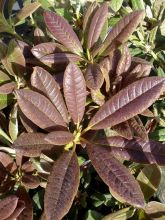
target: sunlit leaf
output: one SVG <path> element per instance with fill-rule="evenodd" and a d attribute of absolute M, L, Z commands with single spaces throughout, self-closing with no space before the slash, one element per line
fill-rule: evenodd
<path fill-rule="evenodd" d="M 52 12 L 48 11 L 47 10 L 44 14 L 44 17 L 46 25 L 49 30 L 60 43 L 61 43 L 67 48 L 71 51 L 77 54 L 81 54 L 83 50 L 80 42 L 77 36 L 74 32 L 72 28 L 69 24 L 67 20 L 66 20 L 60 16 Z"/>
<path fill-rule="evenodd" d="M 15 104 L 15 106 L 13 106 L 13 108 L 10 113 L 9 129 L 9 133 L 12 140 L 15 141 L 17 139 L 18 133 L 18 117 L 17 119 L 18 115 L 18 108 Z"/>
<path fill-rule="evenodd" d="M 52 132 L 47 135 L 46 134 L 45 140 L 51 144 L 56 145 L 63 145 L 68 144 L 68 143 L 73 141 L 74 139 L 74 135 L 71 133 L 67 131 L 55 131 L 53 132 Z"/>
<path fill-rule="evenodd" d="M 165 212 L 165 204 L 160 203 L 155 201 L 150 201 L 152 202 L 149 202 L 145 208 L 145 211 L 151 219 L 156 220 L 164 220 Z"/>
<path fill-rule="evenodd" d="M 111 0 L 110 5 L 111 9 L 115 12 L 117 12 L 121 7 L 123 3 L 123 0 L 116 0 L 118 1 L 114 0 Z"/>
<path fill-rule="evenodd" d="M 48 97 L 52 102 L 62 116 L 65 122 L 68 122 L 68 114 L 64 100 L 61 93 L 59 89 L 59 87 L 54 78 L 47 71 L 40 67 L 36 67 L 35 66 L 34 71 L 31 77 L 31 84 L 36 88 L 42 93 Z"/>
<path fill-rule="evenodd" d="M 149 164 L 151 165 L 146 165 L 141 171 L 137 177 L 137 179 L 141 187 L 143 193 L 146 200 L 149 200 L 151 197 L 156 191 L 157 190 L 160 183 L 161 175 L 160 170 L 158 166 L 154 164 Z"/>
<path fill-rule="evenodd" d="M 98 173 L 105 183 L 109 186 L 110 190 L 111 190 L 126 202 L 136 207 L 144 207 L 144 200 L 143 195 L 138 184 L 135 179 L 123 164 L 120 163 L 117 159 L 113 157 L 108 147 L 101 146 L 97 145 L 88 145 L 87 148 L 88 153 L 89 157 L 91 160 L 94 167 Z"/>
<path fill-rule="evenodd" d="M 0 86 L 0 94 L 9 94 L 13 92 L 13 91 L 16 87 L 16 86 L 15 82 L 11 82 L 4 84 Z"/>
<path fill-rule="evenodd" d="M 135 209 L 134 209 L 130 207 L 126 208 L 125 208 L 115 212 L 116 213 L 112 213 L 107 215 L 103 218 L 101 219 L 104 220 L 126 220 L 133 216 L 135 212 Z"/>
<path fill-rule="evenodd" d="M 129 119 L 142 112 L 146 109 L 159 97 L 163 90 L 164 82 L 165 78 L 155 77 L 149 77 L 140 80 L 129 85 L 125 88 L 121 90 L 114 96 L 103 105 L 90 121 L 89 126 L 96 130 L 113 126 Z M 146 100 L 146 96 L 147 94 L 147 98 Z"/>
<path fill-rule="evenodd" d="M 64 152 L 61 156 L 54 164 L 50 175 L 48 179 L 48 184 L 46 189 L 44 203 L 45 201 L 45 211 L 46 219 L 49 220 L 55 219 L 57 220 L 61 220 L 64 216 L 69 210 L 72 204 L 74 198 L 77 192 L 79 184 L 79 167 L 77 158 L 76 154 L 70 151 L 71 152 Z"/>
<path fill-rule="evenodd" d="M 38 125 L 40 127 L 44 129 L 51 129 L 51 127 L 55 127 L 57 125 L 66 126 L 62 117 L 58 111 L 56 110 L 54 106 L 47 98 L 40 94 L 36 92 L 28 90 L 23 89 L 21 90 L 17 90 L 16 93 L 19 106 L 24 114 L 34 123 Z"/>
<path fill-rule="evenodd" d="M 79 67 L 72 63 L 70 63 L 67 67 L 65 71 L 64 76 L 63 84 L 65 100 L 68 108 L 68 110 L 74 122 L 74 123 L 78 123 L 81 121 L 84 114 L 85 109 L 86 97 L 86 85 L 85 80 L 81 71 L 79 68 Z"/>
<path fill-rule="evenodd" d="M 46 135 L 42 133 L 23 133 L 23 134 L 19 136 L 15 142 L 14 141 L 13 148 L 15 149 L 19 152 L 23 154 L 25 156 L 31 157 L 35 157 L 40 155 L 42 151 L 50 150 L 53 146 L 45 140 L 44 139 Z"/>
<path fill-rule="evenodd" d="M 89 27 L 88 37 L 87 42 L 87 46 L 89 49 L 94 46 L 94 45 L 97 41 L 101 33 L 103 27 L 108 15 L 108 7 L 107 3 L 102 4 L 99 8 L 98 8 L 93 17 L 91 21 L 91 23 Z"/>

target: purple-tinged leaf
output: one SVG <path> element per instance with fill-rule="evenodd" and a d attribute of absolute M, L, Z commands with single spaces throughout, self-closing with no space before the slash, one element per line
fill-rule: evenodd
<path fill-rule="evenodd" d="M 13 220 L 17 219 L 17 218 L 21 213 L 23 211 L 25 207 L 25 203 L 22 201 L 18 201 L 16 209 L 14 211 L 10 216 L 11 217 L 9 217 L 4 220 Z"/>
<path fill-rule="evenodd" d="M 34 164 L 30 161 L 26 161 L 25 164 L 24 162 L 21 168 L 21 170 L 25 172 L 26 173 L 30 173 L 34 171 L 35 169 L 35 168 Z"/>
<path fill-rule="evenodd" d="M 150 118 L 154 117 L 154 116 L 153 112 L 148 109 L 145 110 L 141 113 L 140 114 L 147 117 L 152 117 Z"/>
<path fill-rule="evenodd" d="M 22 180 L 22 184 L 26 187 L 25 188 L 33 189 L 37 188 L 40 184 L 40 181 L 38 176 L 34 176 L 30 174 L 24 174 L 22 177 L 21 182 Z"/>
<path fill-rule="evenodd" d="M 94 0 L 94 2 L 90 4 L 90 5 L 87 9 L 84 16 L 83 21 L 83 31 L 86 32 L 87 30 L 87 26 L 88 28 L 91 18 L 91 17 L 95 10 L 97 6 L 97 4 Z"/>
<path fill-rule="evenodd" d="M 89 127 L 91 127 L 96 130 L 111 127 L 115 125 L 125 121 L 144 111 L 147 108 L 159 97 L 163 90 L 165 78 L 157 77 L 148 77 L 135 82 L 123 89 L 106 102 L 94 116 L 91 120 L 89 124 Z"/>
<path fill-rule="evenodd" d="M 51 54 L 44 56 L 41 58 L 40 57 L 40 61 L 49 66 L 56 66 L 58 64 L 65 64 L 65 65 L 69 63 L 70 62 L 74 62 L 74 63 L 84 60 L 81 57 L 75 54 L 68 53 L 62 52 L 64 53 L 59 53 Z"/>
<path fill-rule="evenodd" d="M 64 49 L 62 46 L 62 45 L 56 43 L 50 42 L 45 42 L 47 43 L 42 43 L 35 46 L 31 49 L 32 54 L 37 58 L 40 59 L 45 56 L 50 54 L 59 53 L 65 50 Z"/>
<path fill-rule="evenodd" d="M 144 126 L 143 125 L 142 121 L 141 120 L 138 116 L 136 116 L 128 120 L 128 122 L 133 131 L 136 136 L 141 138 L 146 141 L 148 141 L 148 135 L 146 130 Z"/>
<path fill-rule="evenodd" d="M 113 129 L 115 131 L 121 136 L 129 140 L 131 140 L 133 138 L 132 131 L 129 125 L 128 121 L 124 121 L 126 122 L 123 122 L 114 126 Z"/>
<path fill-rule="evenodd" d="M 69 24 L 67 20 L 66 20 L 62 17 L 54 13 L 54 12 L 47 11 L 44 13 L 44 17 L 46 25 L 49 30 L 57 40 L 61 43 L 67 48 L 71 51 L 76 54 L 81 54 L 83 51 L 81 44 L 77 36 L 70 25 Z"/>
<path fill-rule="evenodd" d="M 97 104 L 101 106 L 105 103 L 105 97 L 101 92 L 100 90 L 91 90 L 91 96 L 93 101 Z"/>
<path fill-rule="evenodd" d="M 8 172 L 13 173 L 15 171 L 16 171 L 17 168 L 15 163 L 11 156 L 9 156 L 9 154 L 2 152 L 0 152 L 0 160 L 1 162 Z"/>
<path fill-rule="evenodd" d="M 53 77 L 47 71 L 40 67 L 36 67 L 35 66 L 34 71 L 31 77 L 31 82 L 32 86 L 36 88 L 41 92 L 48 97 L 57 109 L 63 118 L 65 122 L 68 122 L 68 114 L 66 106 L 63 98 L 58 85 Z"/>
<path fill-rule="evenodd" d="M 22 53 L 25 58 L 28 58 L 32 56 L 31 50 L 31 46 L 26 43 L 23 41 L 18 40 L 16 41 L 18 46 L 20 49 Z"/>
<path fill-rule="evenodd" d="M 45 215 L 47 220 L 53 220 L 51 219 L 61 220 L 67 213 L 68 212 L 77 193 L 79 184 L 79 177 L 80 173 L 79 169 L 78 160 L 76 154 L 70 151 L 71 152 L 64 152 L 54 164 L 50 175 L 48 179 L 47 189 L 46 187 L 44 202 L 45 204 Z"/>
<path fill-rule="evenodd" d="M 11 195 L 5 198 L 0 201 L 0 220 L 5 220 L 7 218 L 13 213 L 16 208 L 18 201 L 18 197 L 14 195 Z"/>
<path fill-rule="evenodd" d="M 56 126 L 56 125 L 60 125 L 65 127 L 66 125 L 62 117 L 51 102 L 44 96 L 36 92 L 28 90 L 22 89 L 21 90 L 17 90 L 16 93 L 18 103 L 23 113 L 34 123 L 40 127 L 44 129 L 49 130 Z"/>
<path fill-rule="evenodd" d="M 101 47 L 97 48 L 93 51 L 93 56 L 96 56 L 99 52 L 101 55 L 102 51 L 104 56 L 108 55 L 115 49 L 123 43 L 126 42 L 129 37 L 136 29 L 139 24 L 143 18 L 144 14 L 144 11 L 140 10 L 137 10 L 127 15 L 120 20 L 113 28 L 109 33 L 106 38 Z"/>
<path fill-rule="evenodd" d="M 29 119 L 24 115 L 26 114 L 22 114 L 24 113 L 19 109 L 17 110 L 19 110 L 19 114 L 20 120 L 23 126 L 27 132 L 31 133 L 32 132 L 36 132 L 38 127 L 37 126 L 36 124 L 35 124 Z"/>
<path fill-rule="evenodd" d="M 45 140 L 46 134 L 40 133 L 24 133 L 20 135 L 14 143 L 13 146 L 14 149 L 25 156 L 30 157 L 38 157 L 41 153 L 43 151 L 47 151 L 53 148 L 53 145 L 49 143 Z"/>
<path fill-rule="evenodd" d="M 129 160 L 133 161 L 137 163 L 148 164 L 157 164 L 161 166 L 165 166 L 165 145 L 159 142 L 153 141 L 151 140 L 147 141 L 147 142 L 141 139 L 136 139 L 128 140 L 124 138 L 115 136 L 117 137 L 109 137 L 98 140 L 95 140 L 95 142 L 102 145 L 106 145 L 110 146 L 109 150 L 113 155 L 123 159 L 124 160 Z"/>
<path fill-rule="evenodd" d="M 127 203 L 131 204 L 131 205 L 139 208 L 143 208 L 144 206 L 144 198 L 139 185 L 138 184 L 127 168 L 115 158 L 112 155 L 109 147 L 94 145 L 95 146 L 89 145 L 87 147 L 87 151 L 92 164 L 104 182 L 108 185 L 110 189 L 124 201 Z"/>
<path fill-rule="evenodd" d="M 87 42 L 87 46 L 89 49 L 92 48 L 97 41 L 101 33 L 103 27 L 108 15 L 108 7 L 107 3 L 102 4 L 99 8 L 98 8 L 93 17 L 91 21 L 91 23 L 89 27 L 88 37 Z"/>
<path fill-rule="evenodd" d="M 74 139 L 74 135 L 68 131 L 54 131 L 52 132 L 47 135 L 46 134 L 45 140 L 49 143 L 55 145 L 64 145 L 69 143 L 73 141 Z"/>
<path fill-rule="evenodd" d="M 95 63 L 96 64 L 89 64 L 87 67 L 85 74 L 85 78 L 87 87 L 91 89 L 96 90 L 100 89 L 104 81 L 104 78 L 99 65 Z"/>
<path fill-rule="evenodd" d="M 63 87 L 65 99 L 68 109 L 69 112 L 74 122 L 74 123 L 78 123 L 82 120 L 84 113 L 85 109 L 86 97 L 86 85 L 84 77 L 81 71 L 78 66 L 73 63 L 70 63 L 67 67 L 64 74 Z"/>
<path fill-rule="evenodd" d="M 20 200 L 24 202 L 25 203 L 25 207 L 24 209 L 17 218 L 17 220 L 33 220 L 33 205 L 31 199 L 29 195 L 24 187 L 19 187 L 16 193 Z"/>
<path fill-rule="evenodd" d="M 163 204 L 159 202 L 155 201 L 152 201 L 150 202 L 146 205 L 145 210 L 146 214 L 149 216 L 149 220 L 151 219 L 154 220 L 164 220 L 165 212 L 165 204 Z"/>

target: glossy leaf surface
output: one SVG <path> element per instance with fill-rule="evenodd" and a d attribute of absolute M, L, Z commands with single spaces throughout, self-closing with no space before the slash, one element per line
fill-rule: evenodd
<path fill-rule="evenodd" d="M 47 71 L 40 67 L 36 67 L 35 66 L 34 71 L 31 77 L 31 82 L 32 86 L 36 88 L 42 93 L 48 97 L 52 102 L 62 116 L 65 122 L 68 122 L 68 114 L 64 100 L 61 93 L 59 89 L 59 87 L 54 78 Z"/>
<path fill-rule="evenodd" d="M 64 74 L 63 86 L 65 99 L 68 109 L 69 112 L 74 122 L 74 123 L 78 123 L 81 121 L 84 114 L 85 109 L 86 97 L 86 85 L 85 80 L 81 71 L 79 68 L 79 67 L 72 63 L 70 63 L 67 67 Z"/>
<path fill-rule="evenodd" d="M 125 201 L 130 204 L 136 207 L 144 207 L 144 199 L 140 187 L 134 178 L 124 165 L 120 163 L 117 159 L 113 157 L 108 147 L 101 146 L 97 145 L 88 145 L 87 149 L 89 157 L 91 160 L 94 167 L 98 173 L 105 183 L 109 186 L 112 191 Z"/>
<path fill-rule="evenodd" d="M 48 183 L 45 194 L 45 211 L 46 219 L 49 220 L 55 219 L 57 220 L 61 220 L 64 216 L 69 210 L 72 204 L 74 198 L 77 192 L 79 183 L 79 167 L 77 158 L 76 154 L 71 152 L 64 152 L 59 159 L 55 162 L 50 175 L 48 179 Z"/>
<path fill-rule="evenodd" d="M 101 129 L 113 126 L 129 119 L 142 112 L 146 109 L 159 97 L 162 92 L 162 91 L 164 84 L 165 79 L 164 78 L 156 77 L 147 77 L 149 78 L 142 79 L 130 85 L 123 89 L 114 96 L 104 104 L 91 120 L 89 124 L 89 126 L 93 129 Z"/>
<path fill-rule="evenodd" d="M 42 95 L 38 93 L 33 91 L 27 90 L 21 89 L 23 90 L 17 90 L 16 95 L 17 93 L 17 98 L 19 106 L 24 114 L 34 123 L 40 127 L 48 130 L 52 127 L 54 127 L 57 125 L 66 126 L 64 121 L 62 117 L 59 112 L 58 112 L 54 106 L 47 98 Z"/>
<path fill-rule="evenodd" d="M 82 53 L 83 50 L 80 42 L 77 36 L 74 32 L 72 28 L 69 24 L 67 20 L 66 20 L 62 17 L 52 12 L 48 11 L 47 10 L 44 14 L 44 17 L 46 25 L 49 30 L 60 43 L 61 43 L 67 48 L 74 53 L 78 54 Z"/>

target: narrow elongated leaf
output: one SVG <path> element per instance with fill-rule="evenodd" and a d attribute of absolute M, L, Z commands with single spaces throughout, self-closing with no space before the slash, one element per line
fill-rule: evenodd
<path fill-rule="evenodd" d="M 149 200 L 153 195 L 156 191 L 157 190 L 160 183 L 161 176 L 160 169 L 156 164 L 148 164 L 150 165 L 146 165 L 141 171 L 137 177 L 137 179 L 141 187 L 143 193 L 146 200 Z"/>
<path fill-rule="evenodd" d="M 107 3 L 105 3 L 101 5 L 102 6 L 98 8 L 93 17 L 91 21 L 91 23 L 89 27 L 88 37 L 87 42 L 87 46 L 89 49 L 94 46 L 94 45 L 97 41 L 101 33 L 101 31 L 107 18 L 108 12 L 108 7 Z"/>
<path fill-rule="evenodd" d="M 40 57 L 40 61 L 47 65 L 51 66 L 51 65 L 53 66 L 59 64 L 68 64 L 70 62 L 77 62 L 82 61 L 82 58 L 79 56 L 75 54 L 68 53 L 62 52 L 64 53 L 59 53 L 46 55 L 41 58 Z"/>
<path fill-rule="evenodd" d="M 96 9 L 97 4 L 94 0 L 94 2 L 90 4 L 90 5 L 87 9 L 84 16 L 83 21 L 83 31 L 85 32 L 87 30 L 87 26 L 89 25 L 91 18 L 92 15 L 95 9 Z"/>
<path fill-rule="evenodd" d="M 40 127 L 44 129 L 48 129 L 48 131 L 51 127 L 55 127 L 57 125 L 66 126 L 62 117 L 58 111 L 56 110 L 54 106 L 47 98 L 40 94 L 36 92 L 28 90 L 22 90 L 17 90 L 16 92 L 18 103 L 22 111 L 32 122 L 36 124 Z"/>
<path fill-rule="evenodd" d="M 65 99 L 68 109 L 69 112 L 74 122 L 75 123 L 79 123 L 81 120 L 84 114 L 86 99 L 86 85 L 85 80 L 81 71 L 75 64 L 71 63 L 67 66 L 67 67 L 64 74 L 63 85 Z"/>
<path fill-rule="evenodd" d="M 9 133 L 12 140 L 15 141 L 17 139 L 18 133 L 18 106 L 16 105 L 14 105 L 13 108 L 10 113 L 9 129 Z"/>
<path fill-rule="evenodd" d="M 50 42 L 45 42 L 47 43 L 42 43 L 35 46 L 31 49 L 32 54 L 37 58 L 39 59 L 49 54 L 59 53 L 63 51 L 65 49 L 62 46 L 62 45 L 56 43 Z"/>
<path fill-rule="evenodd" d="M 117 137 L 109 137 L 105 138 L 95 141 L 97 143 L 110 146 L 111 148 L 109 149 L 112 154 L 125 160 L 131 160 L 137 163 L 148 164 L 157 164 L 161 166 L 165 166 L 165 145 L 159 142 L 157 142 L 152 140 L 146 141 L 148 142 L 141 140 L 143 139 L 136 139 L 128 140 L 124 138 L 115 136 Z"/>
<path fill-rule="evenodd" d="M 135 211 L 136 210 L 131 207 L 126 207 L 128 208 L 125 208 L 115 212 L 116 213 L 112 213 L 105 216 L 102 220 L 126 220 L 130 218 L 134 215 Z"/>
<path fill-rule="evenodd" d="M 50 143 L 54 145 L 63 145 L 67 144 L 72 141 L 74 140 L 74 135 L 71 133 L 67 131 L 56 131 L 52 132 L 47 135 L 46 134 L 45 140 Z"/>
<path fill-rule="evenodd" d="M 24 187 L 19 187 L 16 193 L 20 200 L 24 202 L 25 204 L 25 208 L 17 218 L 17 220 L 33 220 L 33 207 L 31 199 L 29 195 Z"/>
<path fill-rule="evenodd" d="M 103 180 L 110 188 L 113 192 L 114 192 L 121 198 L 128 203 L 136 207 L 144 207 L 144 200 L 143 195 L 140 189 L 140 187 L 134 178 L 124 165 L 119 162 L 118 160 L 113 157 L 108 147 L 101 146 L 97 145 L 91 146 L 93 145 L 88 145 L 87 148 L 88 153 L 90 160 L 91 158 L 92 163 L 99 175 Z"/>
<path fill-rule="evenodd" d="M 139 80 L 140 81 L 135 82 L 123 89 L 119 92 L 111 99 L 106 102 L 94 116 L 91 120 L 89 124 L 92 128 L 93 129 L 100 129 L 110 127 L 120 123 L 129 119 L 142 112 L 146 109 L 159 97 L 162 92 L 164 84 L 165 78 L 155 77 L 147 77 L 147 78 Z"/>
<path fill-rule="evenodd" d="M 41 4 L 37 2 L 32 2 L 34 3 L 30 3 L 22 8 L 17 14 L 15 20 L 15 24 L 19 23 L 22 19 L 23 20 L 29 16 L 40 7 Z"/>
<path fill-rule="evenodd" d="M 77 192 L 79 184 L 79 167 L 77 158 L 76 154 L 71 152 L 64 152 L 60 157 L 54 164 L 50 175 L 48 179 L 48 184 L 45 193 L 44 204 L 45 202 L 45 215 L 47 220 L 53 220 L 51 219 L 61 220 L 64 216 L 69 210 L 72 204 L 74 198 Z"/>
<path fill-rule="evenodd" d="M 134 32 L 136 28 L 143 18 L 144 12 L 141 10 L 137 10 L 127 15 L 120 20 L 113 28 L 109 33 L 106 38 L 101 48 L 94 50 L 93 55 L 95 56 L 98 52 L 100 53 L 104 51 L 104 56 L 109 54 L 111 51 L 115 49 L 127 40 L 130 35 Z"/>
<path fill-rule="evenodd" d="M 69 24 L 67 20 L 66 20 L 62 17 L 52 12 L 48 11 L 47 10 L 44 14 L 44 17 L 46 25 L 49 30 L 60 43 L 61 43 L 67 48 L 74 53 L 79 54 L 83 52 L 83 50 L 80 42 L 77 36 L 70 25 Z"/>
<path fill-rule="evenodd" d="M 0 218 L 1 220 L 5 220 L 7 218 L 13 213 L 16 208 L 18 201 L 18 197 L 13 195 L 12 195 L 10 196 L 9 196 L 5 198 L 0 201 Z"/>
<path fill-rule="evenodd" d="M 67 109 L 58 85 L 53 77 L 47 71 L 40 67 L 36 67 L 35 66 L 34 71 L 31 77 L 31 84 L 41 92 L 43 92 L 52 102 L 62 116 L 65 122 L 68 122 L 68 114 Z"/>
<path fill-rule="evenodd" d="M 16 86 L 15 82 L 11 82 L 4 84 L 0 86 L 0 94 L 9 94 L 13 92 L 13 91 L 16 87 Z"/>
<path fill-rule="evenodd" d="M 102 84 L 103 84 L 104 78 L 99 65 L 95 63 L 96 64 L 89 64 L 87 67 L 85 74 L 85 78 L 87 86 L 87 87 L 94 90 L 99 90 L 97 89 L 101 88 Z"/>
<path fill-rule="evenodd" d="M 13 148 L 14 148 L 19 152 L 25 156 L 32 157 L 36 157 L 40 155 L 42 151 L 47 150 L 49 150 L 53 148 L 52 144 L 49 143 L 45 140 L 44 139 L 46 135 L 42 133 L 23 133 L 23 134 L 19 136 L 15 142 L 14 141 Z"/>

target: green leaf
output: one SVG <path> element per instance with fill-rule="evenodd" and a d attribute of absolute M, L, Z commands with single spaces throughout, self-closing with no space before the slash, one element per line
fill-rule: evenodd
<path fill-rule="evenodd" d="M 11 103 L 13 99 L 13 95 L 9 94 L 9 95 L 4 94 L 0 94 L 0 110 L 6 107 Z"/>
<path fill-rule="evenodd" d="M 161 202 L 165 204 L 165 168 L 163 167 L 160 168 L 161 172 L 161 179 L 158 189 L 156 193 L 156 195 L 160 201 Z"/>
<path fill-rule="evenodd" d="M 123 0 L 111 0 L 110 5 L 111 9 L 116 12 L 120 9 L 123 3 Z"/>
<path fill-rule="evenodd" d="M 56 8 L 55 10 L 57 14 L 63 17 L 69 21 L 73 21 L 71 20 L 73 19 L 67 8 Z"/>
<path fill-rule="evenodd" d="M 98 212 L 97 212 L 93 210 L 88 210 L 85 216 L 85 219 L 83 220 L 101 220 L 103 216 Z"/>
<path fill-rule="evenodd" d="M 150 138 L 155 140 L 164 142 L 165 140 L 165 128 L 161 128 L 163 129 L 156 130 L 150 134 Z"/>
<path fill-rule="evenodd" d="M 132 6 L 134 10 L 142 9 L 143 11 L 145 8 L 145 4 L 143 0 L 131 0 Z"/>
<path fill-rule="evenodd" d="M 151 165 L 146 165 L 139 174 L 137 178 L 141 187 L 143 193 L 146 200 L 150 200 L 149 199 L 156 191 L 159 185 L 161 177 L 161 175 L 159 167 L 155 164 L 149 164 Z"/>
<path fill-rule="evenodd" d="M 9 146 L 11 145 L 12 141 L 8 135 L 0 128 L 0 141 L 5 144 Z"/>
<path fill-rule="evenodd" d="M 6 32 L 10 34 L 14 34 L 14 31 L 11 26 L 10 26 L 2 13 L 0 13 L 0 33 L 5 32 Z"/>
<path fill-rule="evenodd" d="M 129 208 L 125 208 L 115 212 L 115 213 L 110 214 L 104 217 L 102 220 L 126 220 L 133 216 L 135 211 L 136 210 L 131 207 L 127 207 Z"/>
<path fill-rule="evenodd" d="M 161 34 L 164 36 L 165 36 L 165 18 L 160 27 Z"/>

